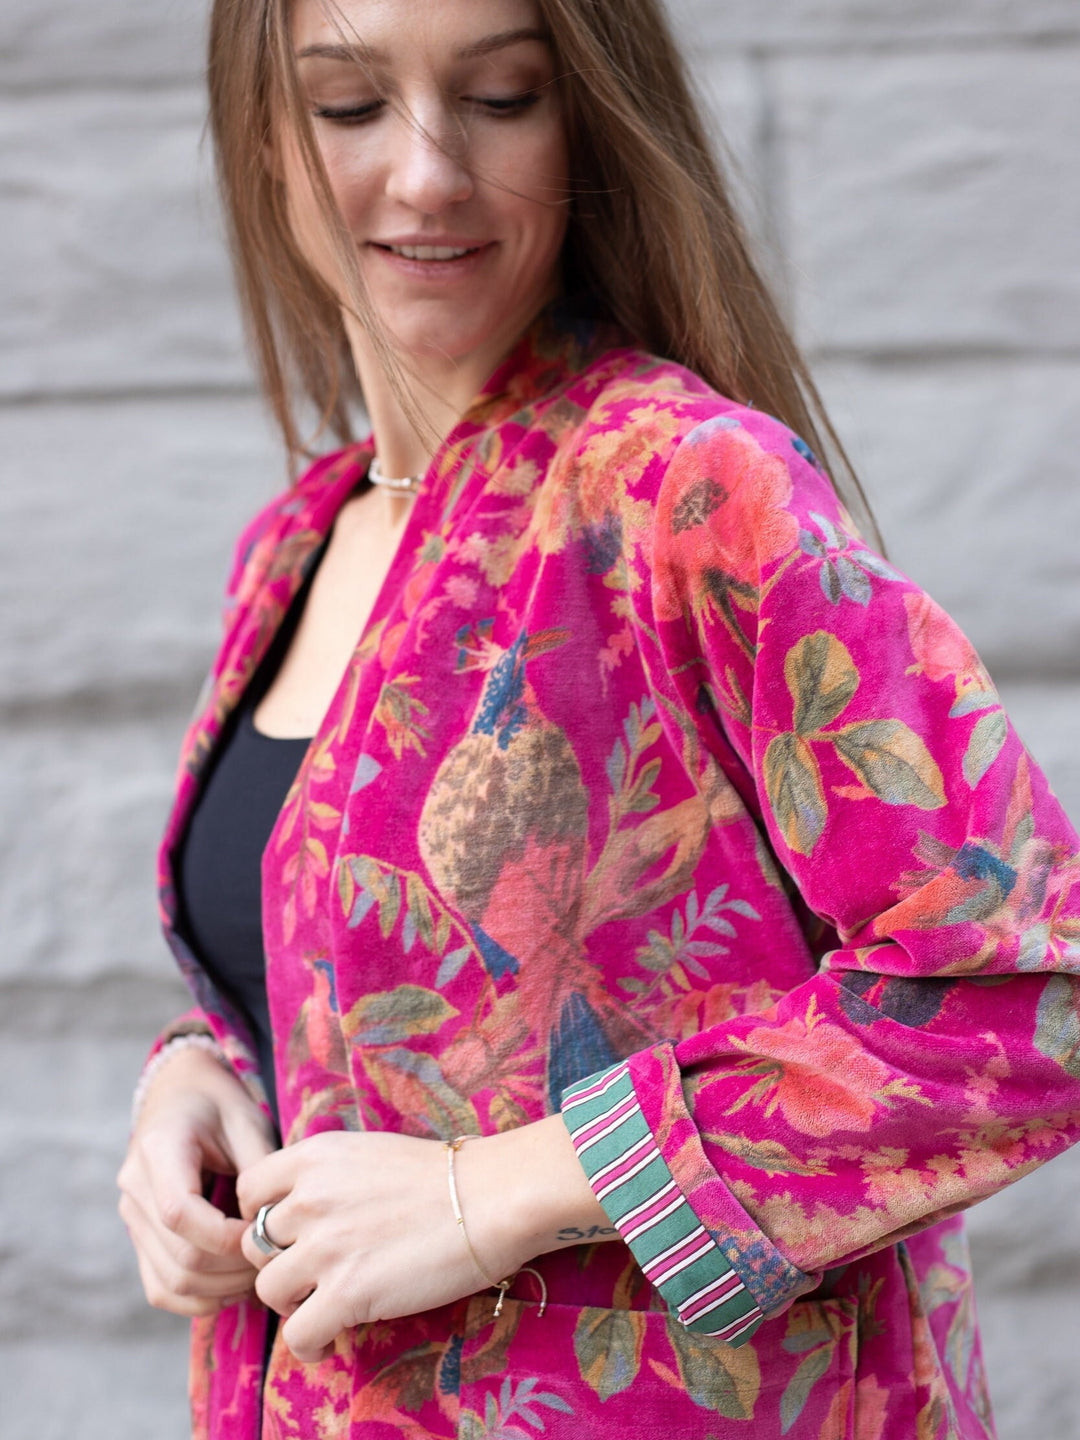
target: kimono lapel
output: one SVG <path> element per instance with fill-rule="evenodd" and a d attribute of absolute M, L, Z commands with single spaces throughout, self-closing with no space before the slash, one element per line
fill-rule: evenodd
<path fill-rule="evenodd" d="M 182 745 L 176 788 L 158 859 L 159 907 L 166 938 L 198 1000 L 210 1019 L 222 1023 L 221 1039 L 227 1029 L 239 1031 L 246 1042 L 246 1027 L 209 980 L 178 930 L 179 908 L 175 884 L 175 853 L 207 778 L 228 720 L 242 699 L 259 664 L 273 642 L 291 602 L 303 582 L 310 561 L 327 536 L 340 507 L 362 477 L 372 452 L 367 442 L 330 457 L 305 478 L 308 487 L 315 481 L 315 494 L 298 493 L 281 504 L 268 527 L 241 561 L 241 579 L 221 649 L 208 678 Z"/>

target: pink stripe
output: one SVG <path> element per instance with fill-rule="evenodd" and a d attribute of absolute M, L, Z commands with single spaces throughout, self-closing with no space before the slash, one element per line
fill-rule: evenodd
<path fill-rule="evenodd" d="M 645 1152 L 650 1152 L 650 1158 L 657 1153 L 651 1136 L 645 1136 L 607 1166 L 593 1175 L 593 1185 L 602 1184 L 606 1187 L 613 1182 L 617 1183 L 626 1172 L 634 1167 Z"/>
<path fill-rule="evenodd" d="M 632 1221 L 627 1216 L 624 1220 L 623 1238 L 629 1242 L 651 1227 L 661 1212 L 674 1202 L 678 1203 L 681 1198 L 676 1196 L 675 1187 L 671 1185 L 666 1185 L 663 1189 L 637 1210 Z"/>
<path fill-rule="evenodd" d="M 570 1099 L 565 1102 L 565 1108 L 572 1108 L 603 1092 L 605 1088 L 614 1083 L 622 1074 L 626 1073 L 627 1067 L 624 1063 L 615 1071 L 605 1076 L 584 1090 L 576 1094 Z"/>
<path fill-rule="evenodd" d="M 654 1284 L 661 1285 L 675 1272 L 685 1267 L 687 1262 L 708 1253 L 714 1244 L 708 1236 L 695 1235 L 675 1251 L 664 1256 L 662 1260 L 655 1260 L 645 1267 L 645 1272 Z"/>
<path fill-rule="evenodd" d="M 593 1138 L 601 1134 L 606 1130 L 616 1128 L 618 1124 L 637 1108 L 636 1097 L 630 1096 L 606 1113 L 573 1132 L 574 1146 L 584 1146 Z"/>
<path fill-rule="evenodd" d="M 680 1307 L 680 1316 L 688 1323 L 694 1321 L 726 1301 L 744 1288 L 741 1281 L 737 1275 L 730 1273 L 697 1297 Z"/>
<path fill-rule="evenodd" d="M 732 1339 L 756 1323 L 761 1317 L 761 1312 L 758 1308 L 717 1331 L 708 1333 L 717 1338 Z"/>

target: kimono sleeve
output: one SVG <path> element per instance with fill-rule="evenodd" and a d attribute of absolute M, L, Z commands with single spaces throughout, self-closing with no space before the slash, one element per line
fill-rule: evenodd
<path fill-rule="evenodd" d="M 1004 714 L 989 678 L 968 641 L 930 598 L 862 543 L 807 446 L 775 420 L 738 407 L 699 426 L 681 442 L 663 477 L 653 531 L 651 587 L 661 668 L 716 757 L 737 770 L 766 842 L 808 906 L 839 938 L 813 975 L 764 1012 L 732 1018 L 681 1041 L 658 1043 L 563 1091 L 562 1113 L 597 1197 L 669 1307 L 689 1329 L 737 1343 L 818 1283 L 824 1271 L 896 1242 L 998 1190 L 1080 1139 L 1080 873 L 1075 832 Z"/>

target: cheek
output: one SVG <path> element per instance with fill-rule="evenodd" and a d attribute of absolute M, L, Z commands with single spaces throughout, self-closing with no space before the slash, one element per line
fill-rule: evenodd
<path fill-rule="evenodd" d="M 495 203 L 512 209 L 532 235 L 537 248 L 557 247 L 565 230 L 568 217 L 568 159 L 566 142 L 561 132 L 553 136 L 543 133 L 527 137 L 526 143 L 507 143 L 496 172 L 501 188 L 492 192 L 497 197 Z"/>

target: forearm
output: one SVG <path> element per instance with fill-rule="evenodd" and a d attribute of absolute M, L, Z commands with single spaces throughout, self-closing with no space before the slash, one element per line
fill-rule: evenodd
<path fill-rule="evenodd" d="M 561 1116 L 557 1115 L 463 1146 L 456 1156 L 456 1175 L 462 1210 L 470 1240 L 490 1275 L 508 1275 L 538 1255 L 576 1244 L 619 1240 L 619 1236 L 592 1191 Z"/>

